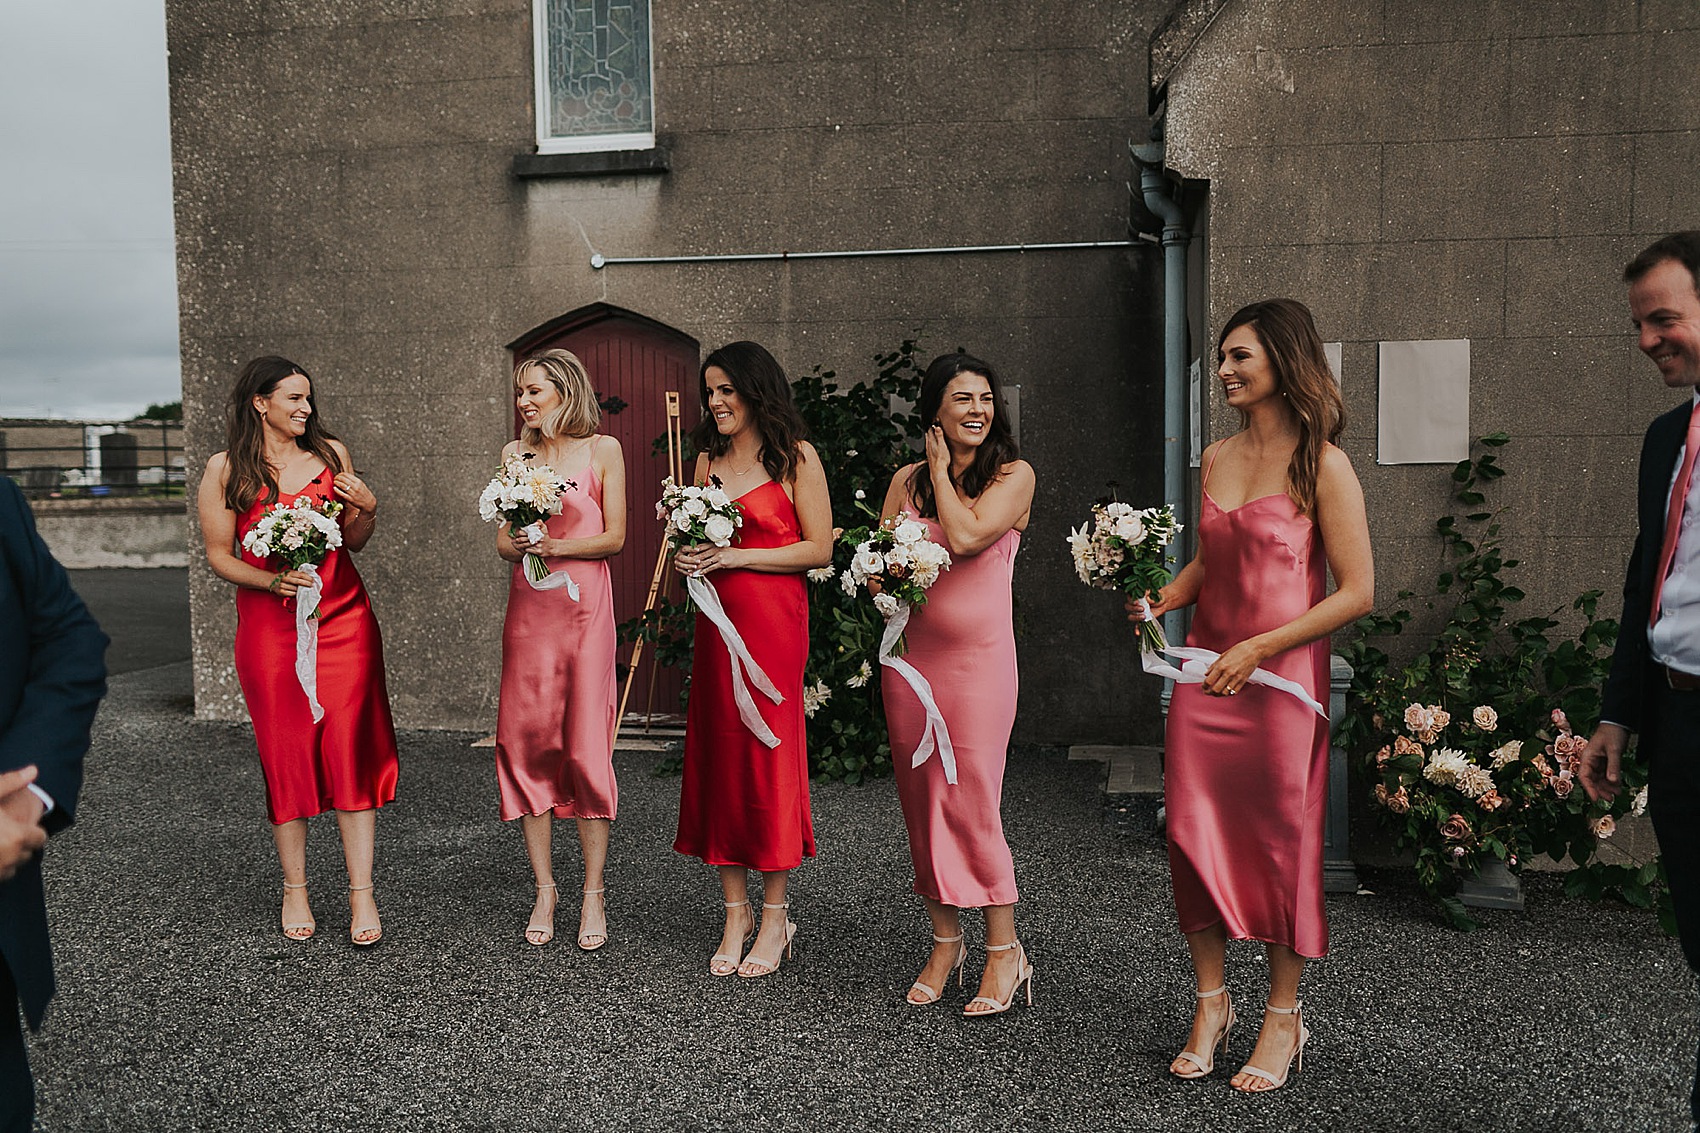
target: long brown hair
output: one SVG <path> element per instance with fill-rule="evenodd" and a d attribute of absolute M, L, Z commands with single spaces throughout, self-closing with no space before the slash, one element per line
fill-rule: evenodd
<path fill-rule="evenodd" d="M 717 430 L 708 405 L 707 368 L 718 367 L 727 374 L 735 391 L 745 403 L 761 440 L 760 459 L 770 478 L 783 482 L 791 480 L 801 459 L 801 442 L 807 439 L 808 429 L 796 407 L 789 381 L 779 362 L 764 347 L 748 340 L 724 345 L 706 357 L 699 373 L 699 389 L 703 416 L 691 435 L 697 450 L 707 452 L 711 458 L 726 454 L 731 441 Z"/>
<path fill-rule="evenodd" d="M 1324 446 L 1336 442 L 1344 430 L 1344 406 L 1311 313 L 1303 303 L 1290 298 L 1273 298 L 1242 307 L 1225 323 L 1218 340 L 1218 360 L 1222 358 L 1222 345 L 1229 333 L 1242 326 L 1250 326 L 1267 354 L 1275 376 L 1277 390 L 1299 420 L 1300 439 L 1288 466 L 1288 490 L 1301 511 L 1314 518 L 1318 478 Z M 1250 419 L 1241 411 L 1242 426 Z"/>
<path fill-rule="evenodd" d="M 303 368 L 280 356 L 262 356 L 249 361 L 239 373 L 228 403 L 226 448 L 229 471 L 224 490 L 224 503 L 229 510 L 241 514 L 258 499 L 269 505 L 279 497 L 279 486 L 265 458 L 264 431 L 260 414 L 252 407 L 254 397 L 269 397 L 283 379 L 297 375 L 313 381 Z M 308 399 L 311 410 L 303 436 L 295 439 L 296 446 L 317 456 L 334 474 L 342 471 L 342 463 L 330 441 L 337 439 L 322 426 L 310 389 Z"/>
<path fill-rule="evenodd" d="M 936 422 L 946 390 L 952 380 L 965 372 L 986 378 L 994 399 L 994 410 L 984 438 L 959 480 L 952 474 L 953 481 L 971 500 L 976 499 L 1002 475 L 1003 466 L 1019 458 L 1018 445 L 1009 424 L 1009 414 L 998 376 L 988 363 L 964 353 L 950 353 L 934 358 L 923 375 L 917 409 L 923 426 L 929 428 Z M 923 460 L 912 470 L 907 489 L 922 517 L 937 518 L 937 503 L 927 463 Z"/>

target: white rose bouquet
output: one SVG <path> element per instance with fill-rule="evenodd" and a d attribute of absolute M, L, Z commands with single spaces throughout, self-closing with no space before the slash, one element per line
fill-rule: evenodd
<path fill-rule="evenodd" d="M 1119 501 L 1107 501 L 1093 505 L 1090 521 L 1071 531 L 1068 538 L 1077 574 L 1083 582 L 1100 589 L 1118 590 L 1135 599 L 1156 591 L 1172 578 L 1165 564 L 1164 550 L 1182 529 L 1170 506 L 1140 509 Z M 1149 618 L 1139 624 L 1142 649 L 1160 651 L 1168 648 L 1159 622 Z"/>
<path fill-rule="evenodd" d="M 727 495 L 719 478 L 711 476 L 707 484 L 680 487 L 669 477 L 663 481 L 661 498 L 657 505 L 657 518 L 666 523 L 666 539 L 675 550 L 699 544 L 710 544 L 722 548 L 730 546 L 733 536 L 744 521 L 740 506 Z"/>
<path fill-rule="evenodd" d="M 928 539 L 925 527 L 902 510 L 872 529 L 858 528 L 843 533 L 839 542 L 853 549 L 849 566 L 841 573 L 840 582 L 845 594 L 853 597 L 860 591 L 868 590 L 870 582 L 878 582 L 879 590 L 872 599 L 878 612 L 889 622 L 900 610 L 926 604 L 926 592 L 952 563 L 948 549 Z M 906 649 L 900 632 L 892 654 L 900 657 Z"/>
<path fill-rule="evenodd" d="M 480 516 L 485 522 L 506 522 L 512 534 L 526 533 L 534 543 L 544 538 L 543 522 L 558 512 L 562 495 L 576 486 L 575 482 L 561 477 L 549 465 L 533 465 L 529 462 L 535 454 L 515 452 L 505 458 L 496 476 L 492 478 L 479 497 Z M 554 589 L 565 584 L 570 597 L 577 599 L 577 587 L 564 572 L 558 581 L 550 580 L 551 570 L 540 555 L 527 551 L 523 560 L 526 578 L 535 589 Z"/>
<path fill-rule="evenodd" d="M 902 510 L 871 530 L 864 527 L 846 531 L 839 542 L 852 549 L 850 565 L 839 576 L 844 593 L 853 597 L 859 592 L 872 593 L 872 603 L 885 620 L 878 660 L 904 678 L 925 710 L 927 725 L 911 759 L 912 767 L 920 767 L 936 748 L 947 783 L 958 782 L 953 748 L 945 722 L 925 675 L 901 657 L 907 648 L 903 633 L 913 609 L 927 603 L 927 591 L 951 565 L 949 550 L 928 538 L 926 527 Z"/>
<path fill-rule="evenodd" d="M 241 538 L 242 547 L 258 557 L 275 560 L 283 564 L 286 569 L 297 570 L 322 563 L 331 550 L 341 547 L 343 541 L 340 526 L 336 519 L 345 506 L 335 499 L 318 502 L 307 496 L 300 496 L 291 504 L 278 503 L 266 512 Z"/>
<path fill-rule="evenodd" d="M 740 505 L 729 497 L 720 478 L 711 476 L 705 485 L 679 486 L 671 477 L 665 478 L 655 514 L 665 525 L 665 537 L 672 551 L 703 544 L 728 548 L 744 520 Z M 692 574 L 685 578 L 687 594 L 704 616 L 715 625 L 729 654 L 734 701 L 745 726 L 770 750 L 781 742 L 760 714 L 748 686 L 752 685 L 774 704 L 783 703 L 783 696 L 756 662 L 726 610 L 710 578 Z M 817 697 L 815 707 L 824 702 Z"/>
<path fill-rule="evenodd" d="M 332 550 L 342 546 L 343 538 L 336 517 L 343 511 L 343 504 L 335 500 L 317 501 L 302 495 L 290 505 L 276 504 L 241 537 L 242 548 L 259 557 L 281 562 L 287 569 L 304 571 L 314 578 L 311 587 L 298 590 L 295 596 L 297 643 L 295 669 L 315 723 L 323 718 L 323 709 L 316 695 L 316 669 L 319 605 L 323 588 L 316 569 Z"/>

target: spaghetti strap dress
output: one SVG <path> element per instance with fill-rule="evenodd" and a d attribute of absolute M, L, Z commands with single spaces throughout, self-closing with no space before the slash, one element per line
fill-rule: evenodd
<path fill-rule="evenodd" d="M 1018 679 L 1011 596 L 1013 567 L 1021 536 L 1013 528 L 976 556 L 957 556 L 927 592 L 927 602 L 913 611 L 905 631 L 908 649 L 903 657 L 928 680 L 953 745 L 959 782 L 948 784 L 936 751 L 917 769 L 910 760 L 926 726 L 925 709 L 906 680 L 890 667 L 882 667 L 882 689 L 899 798 L 909 838 L 917 894 L 952 906 L 974 908 L 1014 904 L 1018 898 L 1012 857 L 1001 822 L 1001 793 L 1008 745 L 1016 714 Z M 920 517 L 930 540 L 944 545 L 942 529 L 936 521 Z"/>
<path fill-rule="evenodd" d="M 512 564 L 504 633 L 495 759 L 502 820 L 549 813 L 561 818 L 615 819 L 618 799 L 611 753 L 617 704 L 615 662 L 616 638 L 610 568 L 606 559 L 545 558 L 552 572 L 567 572 L 580 590 L 577 602 L 562 589 L 536 591 L 526 580 L 523 563 Z M 552 539 L 581 539 L 605 532 L 601 479 L 593 466 L 566 478 L 572 485 L 562 495 L 559 513 L 546 519 L 545 530 Z"/>
<path fill-rule="evenodd" d="M 398 775 L 397 745 L 385 680 L 381 635 L 371 604 L 349 551 L 332 549 L 317 570 L 322 582 L 317 653 L 317 694 L 324 711 L 316 724 L 295 672 L 296 634 L 294 602 L 263 590 L 238 588 L 236 598 L 238 618 L 234 651 L 237 674 L 252 721 L 266 786 L 269 821 L 278 825 L 331 810 L 356 811 L 378 808 L 394 799 Z M 275 503 L 289 504 L 304 496 L 322 502 L 332 498 L 330 469 L 323 470 L 299 493 L 283 493 Z M 257 500 L 237 519 L 238 542 L 272 505 Z M 241 560 L 262 570 L 275 571 L 281 567 L 242 548 Z"/>
<path fill-rule="evenodd" d="M 778 705 L 752 689 L 755 705 L 780 745 L 770 750 L 742 722 L 733 696 L 730 655 L 715 625 L 699 612 L 696 622 L 683 763 L 683 778 L 675 850 L 714 865 L 742 866 L 766 872 L 791 870 L 815 852 L 809 796 L 802 693 L 808 646 L 808 603 L 803 574 L 717 569 L 708 576 L 755 661 L 784 698 Z M 746 548 L 782 547 L 801 541 L 801 526 L 793 503 L 780 482 L 769 480 L 738 498 L 744 517 L 733 543 Z"/>
<path fill-rule="evenodd" d="M 1328 768 L 1329 722 L 1291 695 L 1260 685 L 1246 685 L 1233 697 L 1209 696 L 1196 683 L 1175 686 L 1168 723 L 1165 776 L 1169 857 L 1180 929 L 1192 933 L 1222 923 L 1229 937 L 1288 946 L 1305 958 L 1319 958 L 1327 953 L 1328 935 L 1322 888 L 1323 840 Z M 1239 642 L 1292 621 L 1325 597 L 1326 565 L 1319 530 L 1286 493 L 1256 498 L 1228 511 L 1208 494 L 1209 467 L 1205 469 L 1198 537 L 1207 568 L 1187 644 L 1221 652 Z M 1318 702 L 1328 702 L 1329 644 L 1326 638 L 1268 658 L 1261 667 L 1300 684 Z"/>

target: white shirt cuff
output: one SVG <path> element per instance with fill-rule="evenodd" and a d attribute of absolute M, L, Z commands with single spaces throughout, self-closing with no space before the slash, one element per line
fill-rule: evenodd
<path fill-rule="evenodd" d="M 46 792 L 35 784 L 26 784 L 28 790 L 35 795 L 44 806 L 43 817 L 52 812 L 55 806 L 53 798 Z"/>

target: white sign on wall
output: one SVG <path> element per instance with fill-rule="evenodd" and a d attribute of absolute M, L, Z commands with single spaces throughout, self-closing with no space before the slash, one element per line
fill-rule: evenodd
<path fill-rule="evenodd" d="M 1379 343 L 1378 464 L 1454 463 L 1468 457 L 1470 440 L 1469 411 L 1470 345 L 1468 339 L 1423 341 L 1383 342 Z"/>

